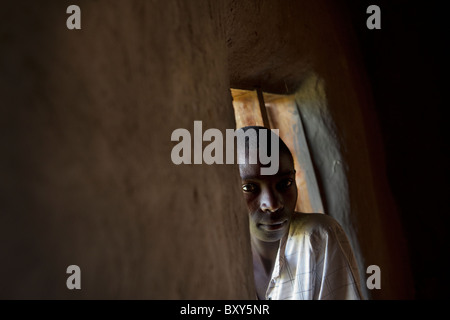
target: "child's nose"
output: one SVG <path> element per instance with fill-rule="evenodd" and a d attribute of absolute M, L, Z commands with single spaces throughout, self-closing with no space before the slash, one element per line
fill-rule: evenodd
<path fill-rule="evenodd" d="M 275 192 L 271 190 L 266 190 L 262 193 L 260 203 L 260 207 L 263 212 L 275 212 L 283 208 L 283 202 L 280 195 Z"/>

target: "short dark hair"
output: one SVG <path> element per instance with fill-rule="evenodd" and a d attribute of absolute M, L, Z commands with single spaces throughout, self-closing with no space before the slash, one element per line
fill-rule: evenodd
<path fill-rule="evenodd" d="M 271 135 L 276 137 L 277 139 L 278 137 L 279 145 L 279 154 L 285 153 L 288 155 L 294 165 L 293 157 L 291 151 L 280 137 L 270 129 L 262 126 L 246 126 L 239 129 L 237 130 L 243 130 L 241 131 L 245 132 L 251 129 L 252 129 L 256 132 L 257 144 L 259 147 L 260 131 L 261 130 L 267 131 L 267 141 L 266 139 L 267 147 L 267 151 L 269 157 L 271 154 L 271 150 L 272 148 L 271 143 L 269 143 Z M 248 136 L 246 136 L 245 139 L 245 150 L 249 150 L 249 146 L 250 140 Z"/>

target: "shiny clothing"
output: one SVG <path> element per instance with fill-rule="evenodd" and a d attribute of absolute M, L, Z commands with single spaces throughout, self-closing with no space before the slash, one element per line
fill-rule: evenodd
<path fill-rule="evenodd" d="M 353 300 L 362 299 L 357 266 L 350 244 L 344 231 L 337 221 L 331 217 L 324 214 L 313 214 L 295 213 L 292 219 L 288 235 L 282 238 L 269 285 L 266 294 L 266 299 L 281 300 L 329 300 L 333 299 L 346 300 Z"/>

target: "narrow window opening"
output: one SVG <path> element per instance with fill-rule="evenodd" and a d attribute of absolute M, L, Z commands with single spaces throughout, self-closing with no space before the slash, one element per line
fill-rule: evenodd
<path fill-rule="evenodd" d="M 305 213 L 324 213 L 324 210 L 320 193 L 303 128 L 302 121 L 293 95 L 283 95 L 266 93 L 259 90 L 251 90 L 231 89 L 236 123 L 236 129 L 250 125 L 264 126 L 271 129 L 279 129 L 280 138 L 284 141 L 289 148 L 293 156 L 296 173 L 296 181 L 298 192 L 298 198 L 296 210 Z"/>

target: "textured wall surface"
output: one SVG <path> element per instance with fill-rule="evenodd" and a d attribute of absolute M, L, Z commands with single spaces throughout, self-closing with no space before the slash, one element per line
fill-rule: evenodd
<path fill-rule="evenodd" d="M 203 120 L 203 128 L 235 128 L 227 72 L 226 48 L 220 12 L 224 10 L 214 1 L 77 1 L 82 11 L 82 30 L 70 32 L 66 27 L 66 9 L 70 1 L 10 1 L 3 3 L 0 13 L 0 86 L 1 90 L 0 123 L 1 156 L 0 161 L 0 298 L 230 298 L 237 299 L 253 297 L 246 213 L 238 184 L 238 172 L 235 166 L 175 165 L 171 163 L 171 132 L 178 127 L 193 131 L 193 120 Z M 81 267 L 81 291 L 69 291 L 66 287 L 66 268 L 73 263 Z"/>

